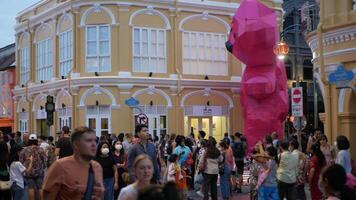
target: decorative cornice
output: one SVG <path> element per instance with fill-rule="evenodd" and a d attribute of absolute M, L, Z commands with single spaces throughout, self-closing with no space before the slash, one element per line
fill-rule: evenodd
<path fill-rule="evenodd" d="M 323 45 L 324 47 L 349 41 L 351 40 L 355 40 L 356 38 L 356 27 L 346 27 L 348 28 L 339 29 L 335 31 L 331 31 L 324 34 L 323 37 Z M 318 46 L 318 39 L 317 35 L 313 35 L 309 40 L 308 44 L 313 52 L 315 52 Z"/>
<path fill-rule="evenodd" d="M 95 85 L 100 85 L 100 87 L 110 86 L 117 87 L 128 90 L 131 87 L 145 87 L 152 86 L 163 88 L 167 88 L 175 91 L 175 88 L 178 84 L 178 80 L 169 78 L 151 78 L 147 79 L 146 77 L 129 77 L 107 76 L 101 76 L 99 77 L 77 77 L 71 79 L 71 88 L 70 90 L 75 96 L 78 92 L 80 87 L 84 87 L 87 86 L 92 87 Z M 184 79 L 180 80 L 181 87 L 195 89 L 201 89 L 210 88 L 215 90 L 222 89 L 230 90 L 232 88 L 239 88 L 241 83 L 237 81 L 225 80 L 206 80 Z M 29 85 L 28 92 L 29 95 L 35 95 L 44 91 L 55 90 L 60 90 L 68 87 L 68 80 L 63 80 L 59 80 L 51 81 L 41 84 L 34 83 Z M 15 96 L 20 96 L 25 95 L 26 89 L 18 86 L 17 85 L 13 91 Z"/>
<path fill-rule="evenodd" d="M 35 15 L 29 17 L 29 27 L 31 28 L 36 26 L 43 20 L 47 21 L 59 15 L 72 9 L 73 11 L 77 10 L 82 6 L 92 6 L 96 4 L 101 6 L 110 5 L 115 5 L 122 9 L 127 9 L 131 6 L 137 6 L 145 8 L 153 3 L 156 9 L 165 9 L 171 11 L 171 15 L 174 7 L 176 11 L 185 11 L 199 13 L 209 9 L 209 14 L 214 15 L 218 15 L 229 16 L 233 14 L 240 4 L 236 3 L 229 3 L 209 1 L 191 0 L 177 0 L 177 4 L 175 0 L 161 0 L 142 2 L 136 2 L 128 1 L 124 2 L 119 2 L 112 0 L 104 0 L 99 2 L 94 2 L 79 0 L 76 1 L 66 1 L 55 5 Z M 44 4 L 49 0 L 44 0 L 22 11 L 17 15 L 17 19 L 35 9 L 39 6 Z M 15 25 L 15 31 L 16 33 L 24 31 L 28 28 L 26 20 L 25 22 L 20 22 Z M 175 6 L 176 4 L 179 8 L 178 10 Z"/>

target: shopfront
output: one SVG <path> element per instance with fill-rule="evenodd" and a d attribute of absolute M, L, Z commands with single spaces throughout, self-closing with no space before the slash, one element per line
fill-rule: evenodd
<path fill-rule="evenodd" d="M 192 133 L 197 137 L 199 131 L 202 130 L 209 136 L 213 136 L 218 142 L 224 137 L 224 133 L 228 132 L 229 128 L 229 110 L 228 106 L 204 106 L 196 105 L 194 106 L 186 106 L 184 109 L 185 135 Z"/>

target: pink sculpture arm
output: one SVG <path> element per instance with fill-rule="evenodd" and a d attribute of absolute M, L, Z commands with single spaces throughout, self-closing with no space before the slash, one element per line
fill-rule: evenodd
<path fill-rule="evenodd" d="M 273 10 L 264 5 L 257 0 L 243 0 L 233 19 L 232 26 L 228 41 L 226 44 L 228 50 L 237 58 L 247 66 L 243 74 L 241 84 L 241 105 L 243 109 L 244 125 L 244 130 L 249 146 L 250 150 L 258 140 L 262 140 L 264 136 L 276 131 L 280 138 L 283 134 L 283 130 L 282 125 L 288 113 L 288 106 L 287 79 L 283 62 L 279 61 L 273 51 L 273 49 L 279 39 L 277 25 L 276 16 Z"/>

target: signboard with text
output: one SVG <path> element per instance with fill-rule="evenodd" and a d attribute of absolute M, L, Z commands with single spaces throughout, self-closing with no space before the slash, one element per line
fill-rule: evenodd
<path fill-rule="evenodd" d="M 354 79 L 354 75 L 353 71 L 345 69 L 343 64 L 340 64 L 335 71 L 331 72 L 328 77 L 329 83 L 334 84 L 336 85 L 337 89 L 347 88 L 350 87 L 350 84 L 353 79 Z"/>
<path fill-rule="evenodd" d="M 303 115 L 303 88 L 301 87 L 296 87 L 292 88 L 291 96 L 292 104 L 292 115 L 296 117 L 302 117 Z"/>

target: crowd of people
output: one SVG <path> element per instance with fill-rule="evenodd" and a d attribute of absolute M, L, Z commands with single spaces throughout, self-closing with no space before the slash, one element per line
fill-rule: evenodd
<path fill-rule="evenodd" d="M 312 200 L 347 200 L 356 199 L 355 192 L 356 188 L 353 164 L 349 150 L 350 144 L 347 138 L 341 135 L 336 138 L 336 145 L 328 144 L 328 138 L 317 129 L 309 138 L 303 149 L 297 136 L 280 140 L 275 132 L 265 136 L 264 141 L 259 141 L 253 147 L 249 147 L 244 135 L 238 132 L 231 134 L 226 133 L 221 141 L 217 141 L 214 137 L 209 136 L 203 131 L 199 131 L 196 139 L 194 132 L 188 136 L 172 134 L 165 134 L 150 136 L 147 125 L 138 125 L 135 129 L 135 134 L 130 133 L 114 135 L 102 135 L 99 139 L 93 130 L 86 127 L 79 127 L 70 132 L 69 127 L 63 127 L 62 131 L 57 138 L 49 137 L 39 137 L 35 134 L 5 134 L 0 131 L 0 200 L 33 200 L 37 199 L 50 200 L 60 199 L 109 200 L 163 199 L 178 200 L 192 199 L 191 195 L 192 191 L 205 200 L 218 200 L 218 193 L 223 200 L 231 199 L 233 194 L 242 192 L 244 170 L 248 170 L 250 175 L 248 181 L 251 199 L 267 200 L 272 199 L 303 200 L 307 199 L 309 191 Z"/>

